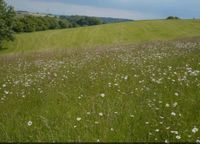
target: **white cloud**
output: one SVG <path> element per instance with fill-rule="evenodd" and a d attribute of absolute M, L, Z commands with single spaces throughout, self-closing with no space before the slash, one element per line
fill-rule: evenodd
<path fill-rule="evenodd" d="M 7 0 L 8 3 L 12 5 L 18 10 L 24 10 L 37 12 L 50 13 L 56 14 L 73 15 L 85 15 L 89 16 L 108 17 L 125 18 L 132 19 L 136 19 L 134 20 L 141 19 L 152 19 L 158 17 L 158 16 L 145 13 L 137 11 L 127 10 L 120 10 L 112 8 L 103 8 L 92 6 L 79 5 L 63 3 L 55 2 L 44 2 L 29 0 Z M 125 2 L 130 0 L 119 0 Z"/>

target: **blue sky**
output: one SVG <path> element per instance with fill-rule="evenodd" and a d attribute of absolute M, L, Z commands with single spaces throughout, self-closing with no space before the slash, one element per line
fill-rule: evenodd
<path fill-rule="evenodd" d="M 6 0 L 8 4 L 14 6 L 16 10 L 23 10 L 35 12 L 50 13 L 54 14 L 71 15 L 84 15 L 93 16 L 108 17 L 125 18 L 138 20 L 141 19 L 159 19 L 164 18 L 171 15 L 176 16 L 183 18 L 200 18 L 200 0 Z"/>

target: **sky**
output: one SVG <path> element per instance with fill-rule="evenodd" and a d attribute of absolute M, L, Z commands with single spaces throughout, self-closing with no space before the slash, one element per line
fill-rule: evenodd
<path fill-rule="evenodd" d="M 181 18 L 200 18 L 200 0 L 6 0 L 7 3 L 12 6 L 17 10 L 23 10 L 33 12 L 47 13 L 61 15 L 84 15 L 91 16 L 104 17 L 123 18 L 136 20 L 149 19 L 162 19 L 168 16 L 177 16 Z"/>

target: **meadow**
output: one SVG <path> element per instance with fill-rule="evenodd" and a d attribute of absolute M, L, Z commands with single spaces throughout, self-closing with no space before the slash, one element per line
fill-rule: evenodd
<path fill-rule="evenodd" d="M 24 33 L 16 35 L 16 40 L 13 42 L 5 43 L 5 50 L 0 53 L 11 53 L 33 51 L 39 51 L 48 50 L 78 48 L 76 49 L 84 48 L 89 49 L 87 48 L 92 48 L 106 46 L 128 44 L 132 44 L 158 40 L 170 40 L 178 38 L 191 37 L 199 36 L 200 32 L 200 20 L 154 20 L 150 21 L 149 19 L 145 21 L 138 21 L 122 23 L 110 24 L 103 25 L 97 26 L 85 27 L 68 29 L 64 30 L 53 30 L 42 32 L 35 32 L 30 34 L 28 33 Z"/>
<path fill-rule="evenodd" d="M 195 142 L 200 143 L 200 54 L 200 20 L 178 20 L 176 21 L 143 21 L 123 23 L 82 28 L 41 32 L 26 34 L 19 34 L 14 42 L 5 43 L 8 49 L 0 51 L 0 69 L 1 73 L 0 78 L 0 141 L 3 142 L 163 142 L 167 143 L 172 142 Z"/>

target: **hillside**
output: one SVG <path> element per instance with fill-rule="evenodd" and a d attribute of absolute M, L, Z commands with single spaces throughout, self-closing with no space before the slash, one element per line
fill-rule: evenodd
<path fill-rule="evenodd" d="M 5 43 L 6 50 L 0 52 L 3 53 L 8 53 L 30 51 L 34 51 L 48 49 L 73 48 L 83 48 L 100 46 L 104 46 L 122 44 L 129 44 L 148 41 L 161 40 L 167 40 L 179 38 L 198 36 L 200 35 L 200 20 L 155 20 L 153 21 L 140 21 L 120 23 L 111 24 L 96 26 L 79 28 L 60 30 L 52 30 L 43 32 L 27 33 L 17 34 L 14 42 Z"/>

